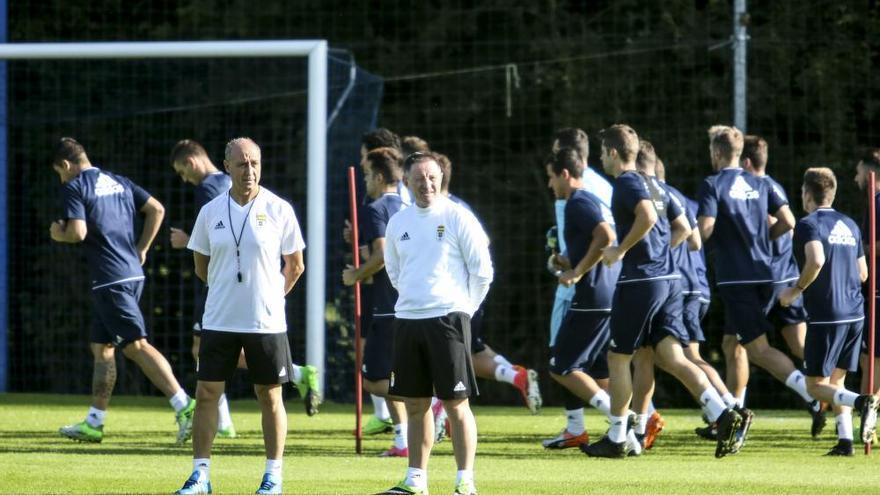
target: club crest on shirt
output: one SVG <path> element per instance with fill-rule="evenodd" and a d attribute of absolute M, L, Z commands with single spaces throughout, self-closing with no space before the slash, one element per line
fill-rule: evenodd
<path fill-rule="evenodd" d="M 444 236 L 445 230 L 445 226 L 440 224 L 437 228 L 437 239 L 438 241 L 442 241 Z"/>
<path fill-rule="evenodd" d="M 267 219 L 267 215 L 264 213 L 259 213 L 255 216 L 257 223 L 258 226 L 263 226 Z"/>

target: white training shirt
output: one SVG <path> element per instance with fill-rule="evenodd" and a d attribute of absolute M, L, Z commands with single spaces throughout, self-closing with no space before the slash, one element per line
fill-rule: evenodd
<path fill-rule="evenodd" d="M 226 193 L 218 195 L 200 210 L 187 248 L 210 257 L 207 284 L 209 288 L 203 318 L 202 329 L 246 333 L 281 333 L 287 330 L 285 311 L 284 277 L 281 271 L 281 256 L 292 254 L 305 248 L 302 233 L 292 206 L 263 186 L 256 197 L 243 207 Z M 241 238 L 239 246 L 242 281 L 237 280 L 236 246 L 233 233 Z"/>
<path fill-rule="evenodd" d="M 412 319 L 434 318 L 458 311 L 473 315 L 487 294 L 494 273 L 489 250 L 489 239 L 476 217 L 468 210 L 445 198 L 439 198 L 429 208 L 421 208 L 414 204 L 392 216 L 386 227 L 385 268 L 392 284 L 399 292 L 394 315 L 399 318 Z"/>

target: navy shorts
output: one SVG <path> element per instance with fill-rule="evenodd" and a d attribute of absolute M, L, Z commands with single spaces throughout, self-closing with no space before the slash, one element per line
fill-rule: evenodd
<path fill-rule="evenodd" d="M 234 376 L 242 349 L 248 366 L 248 375 L 253 383 L 259 385 L 283 384 L 292 381 L 292 363 L 290 347 L 287 333 L 248 333 L 217 331 L 203 328 L 200 345 L 197 376 L 200 381 L 228 381 Z"/>
<path fill-rule="evenodd" d="M 685 345 L 689 342 L 682 322 L 683 300 L 679 280 L 661 279 L 618 284 L 614 293 L 610 323 L 611 327 L 611 338 L 609 342 L 609 351 L 622 354 L 631 354 L 640 347 L 647 345 L 655 345 L 669 335 Z"/>
<path fill-rule="evenodd" d="M 773 306 L 769 309 L 768 317 L 778 319 L 782 324 L 782 326 L 787 326 L 802 323 L 807 321 L 807 314 L 803 304 L 803 297 L 799 297 L 788 307 L 784 307 L 779 304 L 778 299 L 781 292 L 787 288 L 796 286 L 797 280 L 789 282 L 773 284 Z"/>
<path fill-rule="evenodd" d="M 875 317 L 874 336 L 875 336 L 874 343 L 874 358 L 880 358 L 880 317 Z M 863 338 L 861 346 L 861 353 L 868 354 L 869 334 L 866 327 L 865 331 L 863 331 Z M 867 302 L 866 300 L 865 307 L 866 322 L 867 322 L 868 312 Z M 880 299 L 875 303 L 880 310 Z"/>
<path fill-rule="evenodd" d="M 773 326 L 768 317 L 770 311 L 776 303 L 774 284 L 766 283 L 764 284 L 744 284 L 722 285 L 718 286 L 718 292 L 723 302 L 725 310 L 725 321 L 724 334 L 729 335 L 735 335 L 740 344 L 745 345 L 773 330 Z"/>
<path fill-rule="evenodd" d="M 483 307 L 481 305 L 471 318 L 471 353 L 476 354 L 485 350 L 487 346 L 482 339 L 482 328 L 484 313 Z"/>
<path fill-rule="evenodd" d="M 604 379 L 609 377 L 607 358 L 608 343 L 610 336 L 610 314 L 606 311 L 586 311 L 569 309 L 563 320 L 554 345 L 551 352 L 550 371 L 558 375 L 566 375 L 574 371 L 581 371 L 596 379 Z"/>
<path fill-rule="evenodd" d="M 858 366 L 860 342 L 862 338 L 864 319 L 854 322 L 831 324 L 808 324 L 805 341 L 805 360 L 806 376 L 817 377 L 829 377 L 835 368 L 850 371 L 856 371 Z"/>
<path fill-rule="evenodd" d="M 683 324 L 688 336 L 690 342 L 694 342 L 701 343 L 707 341 L 702 328 L 701 323 L 708 311 L 709 305 L 709 301 L 699 294 L 689 294 L 684 297 Z"/>
<path fill-rule="evenodd" d="M 376 381 L 389 379 L 391 374 L 393 347 L 393 317 L 377 317 L 373 316 L 372 325 L 369 331 L 364 351 L 362 372 L 365 379 L 371 381 Z"/>
<path fill-rule="evenodd" d="M 139 301 L 143 288 L 143 280 L 137 280 L 103 287 L 92 291 L 95 315 L 90 332 L 90 342 L 102 344 L 113 344 L 119 347 L 124 347 L 133 342 L 147 337 L 144 319 L 139 306 Z"/>

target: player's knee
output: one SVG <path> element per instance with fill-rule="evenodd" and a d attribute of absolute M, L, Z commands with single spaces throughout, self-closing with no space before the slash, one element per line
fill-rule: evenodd
<path fill-rule="evenodd" d="M 145 339 L 139 339 L 129 343 L 123 347 L 123 354 L 127 357 L 131 359 L 143 353 L 147 352 L 153 348 Z"/>
<path fill-rule="evenodd" d="M 212 404 L 218 402 L 223 392 L 222 382 L 220 385 L 210 384 L 210 385 L 203 382 L 199 382 L 196 389 L 196 394 L 197 404 Z"/>
<path fill-rule="evenodd" d="M 281 385 L 255 385 L 254 388 L 257 399 L 261 406 L 266 407 L 275 407 L 282 402 Z"/>

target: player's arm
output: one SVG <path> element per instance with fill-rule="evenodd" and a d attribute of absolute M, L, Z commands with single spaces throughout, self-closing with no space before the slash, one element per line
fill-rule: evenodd
<path fill-rule="evenodd" d="M 568 286 L 575 284 L 602 259 L 602 252 L 606 247 L 611 246 L 616 239 L 616 235 L 614 230 L 608 222 L 601 222 L 592 230 L 592 240 L 588 248 L 587 252 L 574 268 L 566 271 L 559 276 L 559 283 Z"/>
<path fill-rule="evenodd" d="M 699 251 L 702 247 L 702 237 L 698 225 L 695 225 L 696 228 L 692 228 L 690 234 L 687 238 L 688 248 L 691 251 Z"/>
<path fill-rule="evenodd" d="M 304 271 L 303 251 L 299 250 L 291 254 L 282 255 L 284 265 L 281 271 L 284 277 L 284 293 L 286 294 L 290 292 Z"/>
<path fill-rule="evenodd" d="M 686 240 L 691 234 L 692 230 L 687 219 L 686 215 L 682 213 L 674 219 L 671 223 L 670 243 L 673 248 L 676 247 Z"/>
<path fill-rule="evenodd" d="M 140 259 L 141 264 L 145 263 L 146 254 L 159 230 L 165 213 L 164 207 L 159 201 L 152 197 L 150 197 L 139 210 L 145 217 L 141 235 L 136 245 Z"/>
<path fill-rule="evenodd" d="M 347 265 L 342 273 L 343 283 L 347 286 L 351 286 L 370 277 L 384 268 L 385 264 L 384 256 L 385 242 L 385 237 L 373 240 L 370 247 L 370 255 L 366 262 L 355 268 L 351 265 Z"/>
<path fill-rule="evenodd" d="M 804 262 L 800 272 L 800 277 L 794 287 L 787 288 L 780 294 L 779 299 L 782 306 L 788 306 L 800 297 L 803 292 L 818 276 L 825 263 L 825 255 L 823 246 L 821 241 L 815 240 L 811 240 L 804 245 Z"/>
<path fill-rule="evenodd" d="M 50 226 L 50 235 L 51 239 L 57 242 L 70 243 L 77 243 L 81 242 L 86 238 L 87 232 L 87 225 L 84 219 L 70 219 L 66 220 L 60 219 L 53 222 Z"/>
<path fill-rule="evenodd" d="M 644 199 L 637 202 L 634 211 L 635 217 L 632 228 L 630 230 L 618 246 L 609 246 L 603 249 L 603 262 L 609 266 L 621 260 L 627 251 L 633 247 L 638 242 L 646 236 L 656 223 L 657 219 L 657 213 L 651 200 Z"/>
<path fill-rule="evenodd" d="M 715 221 L 716 221 L 715 217 L 705 216 L 699 216 L 698 219 L 698 227 L 702 241 L 704 242 L 708 241 L 711 237 L 714 231 Z"/>
<path fill-rule="evenodd" d="M 795 218 L 787 204 L 781 206 L 773 215 L 777 221 L 770 226 L 769 233 L 770 239 L 774 240 L 792 230 L 795 225 Z"/>
<path fill-rule="evenodd" d="M 859 271 L 860 281 L 863 283 L 867 281 L 868 277 L 868 269 L 866 261 L 866 257 L 864 255 L 857 259 Z"/>
<path fill-rule="evenodd" d="M 172 248 L 177 249 L 183 249 L 187 247 L 190 237 L 190 235 L 185 231 L 179 228 L 171 227 L 170 230 L 170 241 Z"/>
<path fill-rule="evenodd" d="M 210 256 L 205 255 L 197 251 L 193 251 L 194 261 L 194 270 L 196 275 L 202 282 L 207 284 L 208 280 L 208 267 L 210 260 Z"/>

